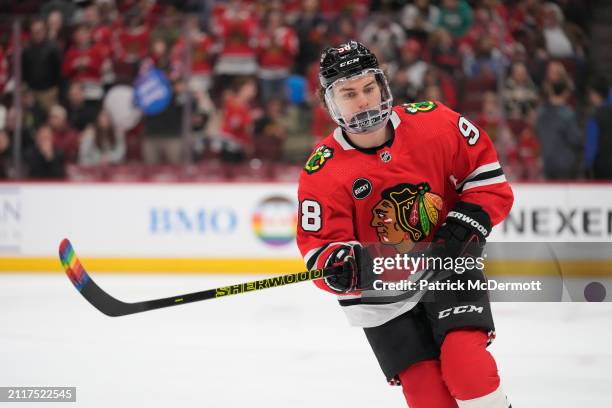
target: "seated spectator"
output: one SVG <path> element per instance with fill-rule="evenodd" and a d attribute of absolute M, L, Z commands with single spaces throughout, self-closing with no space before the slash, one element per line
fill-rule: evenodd
<path fill-rule="evenodd" d="M 445 28 L 437 28 L 432 34 L 430 38 L 429 45 L 431 56 L 431 61 L 433 65 L 435 65 L 447 73 L 452 76 L 458 76 L 461 70 L 462 59 L 454 40 L 450 33 Z"/>
<path fill-rule="evenodd" d="M 285 94 L 285 83 L 288 78 L 298 50 L 297 36 L 291 27 L 285 24 L 283 20 L 283 16 L 279 10 L 272 10 L 267 15 L 263 25 L 264 29 L 261 32 L 258 38 L 258 48 L 259 70 L 258 75 L 260 82 L 261 97 L 264 104 L 273 98 L 284 98 Z"/>
<path fill-rule="evenodd" d="M 86 101 L 83 92 L 83 86 L 81 82 L 77 81 L 71 83 L 68 90 L 66 108 L 69 125 L 77 131 L 82 132 L 86 127 L 94 122 L 97 114 L 97 104 Z"/>
<path fill-rule="evenodd" d="M 496 142 L 498 130 L 502 122 L 502 113 L 500 109 L 500 102 L 496 92 L 486 91 L 483 97 L 482 108 L 475 123 L 484 130 L 490 137 L 493 142 Z"/>
<path fill-rule="evenodd" d="M 25 154 L 29 178 L 34 179 L 62 179 L 66 177 L 64 158 L 63 152 L 54 144 L 53 137 L 53 131 L 49 126 L 44 125 L 37 129 L 35 137 L 35 145 Z"/>
<path fill-rule="evenodd" d="M 115 71 L 119 81 L 130 82 L 135 78 L 141 61 L 146 57 L 149 51 L 150 41 L 150 29 L 146 24 L 141 12 L 138 8 L 134 8 L 125 15 L 124 23 L 116 30 L 113 40 L 113 55 L 115 66 Z"/>
<path fill-rule="evenodd" d="M 538 91 L 530 77 L 526 67 L 522 62 L 515 62 L 510 69 L 510 74 L 505 83 L 503 94 L 503 101 L 506 114 L 509 119 L 518 120 L 525 117 L 536 106 L 538 99 Z"/>
<path fill-rule="evenodd" d="M 428 35 L 433 32 L 438 23 L 440 16 L 440 10 L 436 5 L 432 4 L 430 0 L 416 0 L 412 3 L 409 3 L 404 6 L 400 17 L 400 21 L 403 27 L 409 35 L 418 37 L 423 40 L 427 39 Z"/>
<path fill-rule="evenodd" d="M 535 181 L 541 179 L 541 170 L 540 145 L 536 136 L 534 125 L 535 126 L 536 114 L 534 109 L 527 114 L 526 125 L 523 130 L 519 133 L 517 147 L 517 157 L 520 167 L 519 179 L 525 181 Z"/>
<path fill-rule="evenodd" d="M 402 48 L 400 64 L 397 69 L 394 75 L 391 84 L 393 96 L 399 102 L 413 102 L 416 98 L 423 85 L 424 77 L 428 68 L 428 64 L 421 59 L 421 46 L 415 39 L 409 39 Z"/>
<path fill-rule="evenodd" d="M 32 92 L 35 99 L 46 111 L 58 101 L 59 87 L 61 79 L 61 70 L 62 58 L 60 50 L 56 43 L 48 38 L 47 33 L 47 28 L 44 20 L 36 19 L 30 24 L 30 40 L 23 50 L 21 67 L 22 71 L 23 80 Z"/>
<path fill-rule="evenodd" d="M 9 172 L 11 160 L 12 160 L 11 143 L 10 137 L 6 129 L 0 129 L 0 180 L 9 178 Z"/>
<path fill-rule="evenodd" d="M 440 7 L 440 16 L 438 22 L 438 26 L 444 28 L 455 38 L 459 39 L 472 27 L 473 21 L 473 15 L 472 10 L 468 3 L 464 0 L 442 0 Z"/>
<path fill-rule="evenodd" d="M 186 23 L 189 40 L 183 36 L 180 37 L 173 46 L 171 51 L 172 69 L 172 73 L 180 77 L 186 73 L 187 47 L 188 41 L 190 45 L 191 56 L 191 82 L 190 86 L 193 90 L 198 92 L 207 93 L 211 87 L 212 61 L 217 51 L 217 45 L 212 37 L 201 30 L 197 18 L 189 16 Z"/>
<path fill-rule="evenodd" d="M 83 86 L 83 92 L 86 100 L 94 101 L 100 103 L 103 97 L 102 76 L 102 68 L 105 58 L 102 49 L 94 44 L 91 39 L 91 33 L 88 27 L 84 25 L 79 25 L 74 34 L 74 43 L 68 50 L 65 55 L 63 65 L 63 75 L 73 82 L 77 81 L 81 82 Z"/>
<path fill-rule="evenodd" d="M 565 81 L 561 80 L 551 83 L 551 93 L 546 101 L 538 111 L 536 123 L 536 132 L 541 148 L 545 177 L 549 180 L 574 180 L 580 175 L 581 154 L 583 147 L 583 137 L 578 125 L 574 111 L 568 106 L 567 102 L 570 92 L 568 85 Z"/>
<path fill-rule="evenodd" d="M 79 145 L 79 134 L 68 124 L 66 110 L 60 105 L 53 105 L 50 110 L 47 125 L 51 131 L 54 146 L 58 148 L 63 154 L 63 156 L 68 163 L 75 163 L 77 160 Z"/>
<path fill-rule="evenodd" d="M 468 77 L 476 77 L 495 78 L 505 68 L 507 61 L 499 49 L 495 48 L 492 39 L 488 36 L 482 36 L 484 37 L 479 37 L 475 44 L 474 53 L 465 55 L 464 58 L 464 71 Z"/>
<path fill-rule="evenodd" d="M 385 61 L 392 61 L 397 59 L 401 48 L 404 44 L 406 40 L 405 34 L 403 28 L 397 23 L 393 21 L 391 15 L 387 13 L 376 15 L 362 30 L 361 39 L 369 48 L 375 48 L 380 51 L 376 55 Z"/>
<path fill-rule="evenodd" d="M 612 180 L 612 99 L 609 85 L 605 78 L 601 77 L 595 79 L 589 86 L 588 96 L 594 112 L 587 122 L 587 136 L 585 148 L 585 163 L 590 176 L 598 180 Z"/>
<path fill-rule="evenodd" d="M 220 75 L 232 76 L 241 75 L 256 75 L 258 67 L 256 50 L 257 51 L 256 35 L 258 28 L 257 20 L 250 10 L 243 5 L 240 1 L 234 0 L 227 3 L 224 9 L 221 10 L 213 26 L 216 34 L 221 40 L 222 44 L 220 52 L 214 68 L 215 74 Z"/>
<path fill-rule="evenodd" d="M 241 78 L 235 81 L 231 90 L 226 95 L 222 111 L 223 115 L 221 130 L 221 136 L 223 140 L 223 144 L 221 158 L 226 161 L 233 162 L 240 162 L 253 152 L 253 129 L 254 113 L 251 105 L 254 100 L 257 93 L 257 85 L 255 80 L 251 78 Z"/>
<path fill-rule="evenodd" d="M 112 122 L 110 115 L 106 111 L 102 110 L 98 115 L 95 124 L 87 127 L 82 136 L 79 151 L 79 164 L 87 166 L 97 165 L 116 164 L 120 163 L 124 160 L 126 151 L 125 136 Z"/>
<path fill-rule="evenodd" d="M 427 70 L 423 78 L 423 87 L 425 88 L 434 86 L 438 88 L 441 96 L 437 99 L 427 98 L 424 94 L 422 97 L 418 97 L 419 100 L 439 100 L 441 101 L 452 109 L 455 109 L 458 103 L 456 86 L 452 77 L 443 71 L 434 66 L 430 66 Z"/>
<path fill-rule="evenodd" d="M 542 5 L 543 13 L 543 25 L 541 29 L 546 49 L 549 55 L 553 58 L 566 58 L 573 57 L 575 53 L 574 47 L 563 26 L 564 17 L 561 8 L 554 3 L 549 2 Z"/>
<path fill-rule="evenodd" d="M 256 157 L 265 161 L 279 161 L 282 159 L 283 147 L 287 134 L 287 127 L 283 120 L 283 100 L 279 98 L 273 98 L 267 102 L 263 116 L 254 122 L 255 152 Z"/>

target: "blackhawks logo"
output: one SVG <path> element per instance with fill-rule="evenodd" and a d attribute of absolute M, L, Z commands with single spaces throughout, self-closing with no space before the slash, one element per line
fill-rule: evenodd
<path fill-rule="evenodd" d="M 431 232 L 439 219 L 439 214 L 443 206 L 443 199 L 438 195 L 430 192 L 430 186 L 426 183 L 421 183 L 417 185 L 403 183 L 382 191 L 381 199 L 372 210 L 371 226 L 375 228 L 379 239 L 382 244 L 395 246 L 399 253 L 407 253 L 414 247 L 414 243 L 425 239 Z"/>
<path fill-rule="evenodd" d="M 311 154 L 304 167 L 307 173 L 310 174 L 320 170 L 324 165 L 333 155 L 333 149 L 325 145 L 321 145 Z"/>
<path fill-rule="evenodd" d="M 415 114 L 419 112 L 429 112 L 434 110 L 438 106 L 432 101 L 425 101 L 421 102 L 417 102 L 404 104 L 402 105 L 404 108 L 406 113 Z"/>

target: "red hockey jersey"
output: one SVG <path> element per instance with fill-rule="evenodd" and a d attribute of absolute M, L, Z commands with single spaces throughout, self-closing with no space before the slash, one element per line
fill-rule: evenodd
<path fill-rule="evenodd" d="M 392 138 L 380 148 L 357 149 L 339 128 L 317 145 L 300 176 L 298 193 L 299 205 L 297 243 L 309 269 L 323 267 L 332 251 L 341 245 L 360 243 L 364 245 L 376 244 L 403 253 L 409 252 L 417 241 L 430 241 L 435 231 L 458 200 L 480 205 L 489 215 L 494 225 L 502 221 L 509 212 L 513 201 L 513 193 L 501 169 L 494 146 L 485 132 L 464 117 L 438 102 L 426 101 L 394 107 L 390 120 L 394 133 Z M 415 302 L 402 301 L 389 304 L 363 304 L 359 302 L 360 293 L 338 296 L 351 324 L 364 327 L 379 326 L 415 306 Z M 323 281 L 316 281 L 317 286 L 329 290 Z"/>

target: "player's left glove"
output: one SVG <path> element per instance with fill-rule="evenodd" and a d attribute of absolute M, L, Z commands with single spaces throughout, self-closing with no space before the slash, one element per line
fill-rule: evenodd
<path fill-rule="evenodd" d="M 489 215 L 484 210 L 481 206 L 475 204 L 459 201 L 452 210 L 448 213 L 444 223 L 439 228 L 436 232 L 432 244 L 432 255 L 435 256 L 456 258 L 462 256 L 478 257 L 482 255 L 483 249 L 492 227 Z"/>

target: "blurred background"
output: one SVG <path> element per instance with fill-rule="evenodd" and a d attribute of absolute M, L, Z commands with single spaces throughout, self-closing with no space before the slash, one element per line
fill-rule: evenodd
<path fill-rule="evenodd" d="M 227 181 L 295 181 L 312 146 L 335 127 L 316 97 L 319 55 L 323 48 L 357 38 L 373 50 L 387 69 L 396 104 L 429 99 L 442 101 L 480 125 L 495 142 L 508 179 L 518 181 L 612 179 L 612 129 L 609 85 L 612 68 L 612 3 L 603 1 L 477 0 L 352 1 L 162 0 L 24 0 L 0 2 L 0 179 L 47 179 L 89 181 Z"/>

